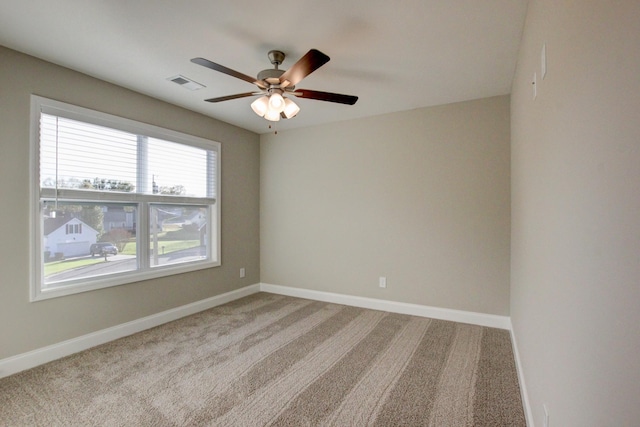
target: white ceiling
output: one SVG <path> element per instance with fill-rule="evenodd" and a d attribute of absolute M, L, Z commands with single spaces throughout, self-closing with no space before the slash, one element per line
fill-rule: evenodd
<path fill-rule="evenodd" d="M 284 0 L 272 2 L 249 0 L 218 1 L 206 0 L 23 0 L 0 2 L 0 44 L 8 47 L 259 133 L 269 132 L 268 123 L 250 110 L 251 97 L 214 104 L 202 101 L 207 98 L 253 91 L 251 84 L 191 63 L 192 57 L 202 57 L 252 76 L 271 66 L 266 53 L 273 48 L 284 51 L 287 57 L 280 69 L 287 69 L 313 47 L 331 56 L 331 61 L 300 82 L 297 87 L 359 96 L 358 102 L 351 106 L 306 99 L 294 99 L 302 109 L 295 118 L 278 122 L 277 128 L 281 130 L 510 93 L 526 8 L 526 0 Z M 205 89 L 190 91 L 168 80 L 179 73 L 204 85 Z"/>

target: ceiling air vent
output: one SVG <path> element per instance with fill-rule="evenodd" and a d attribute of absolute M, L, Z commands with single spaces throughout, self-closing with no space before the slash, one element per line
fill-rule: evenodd
<path fill-rule="evenodd" d="M 179 75 L 166 79 L 180 85 L 185 88 L 193 91 L 196 90 L 204 88 L 205 86 L 192 80 L 187 78 L 187 77 L 180 75 Z"/>

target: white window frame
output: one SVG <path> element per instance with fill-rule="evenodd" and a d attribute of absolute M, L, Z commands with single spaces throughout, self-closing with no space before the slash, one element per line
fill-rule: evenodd
<path fill-rule="evenodd" d="M 31 94 L 30 141 L 30 243 L 30 301 L 36 301 L 177 274 L 220 266 L 221 262 L 221 143 L 214 141 L 65 103 Z M 210 259 L 163 266 L 149 266 L 147 261 L 140 261 L 149 259 L 149 248 L 138 243 L 138 268 L 132 271 L 69 281 L 51 288 L 44 287 L 44 257 L 40 199 L 49 198 L 55 193 L 60 200 L 82 203 L 81 191 L 70 189 L 40 189 L 40 113 L 45 113 L 146 136 L 205 149 L 216 151 L 215 180 L 214 199 L 148 194 L 114 193 L 106 192 L 101 194 L 97 201 L 93 193 L 91 200 L 105 203 L 116 202 L 138 202 L 137 217 L 138 235 L 149 228 L 148 207 L 152 204 L 210 205 L 210 212 L 207 225 Z"/>

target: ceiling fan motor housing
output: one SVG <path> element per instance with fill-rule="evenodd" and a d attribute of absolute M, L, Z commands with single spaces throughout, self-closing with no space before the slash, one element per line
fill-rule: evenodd
<path fill-rule="evenodd" d="M 271 85 L 280 85 L 280 76 L 286 71 L 277 69 L 281 63 L 282 64 L 286 56 L 282 51 L 276 50 L 272 50 L 268 52 L 268 57 L 271 63 L 274 67 L 273 69 L 269 69 L 263 70 L 258 73 L 257 78 L 259 80 L 265 81 Z"/>
<path fill-rule="evenodd" d="M 259 72 L 257 76 L 257 80 L 262 80 L 272 85 L 279 84 L 280 82 L 279 78 L 286 70 L 272 69 L 266 69 Z"/>

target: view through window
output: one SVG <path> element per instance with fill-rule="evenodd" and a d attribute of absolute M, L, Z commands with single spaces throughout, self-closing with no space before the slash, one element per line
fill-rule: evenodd
<path fill-rule="evenodd" d="M 218 182 L 220 155 L 219 143 L 33 96 L 32 146 L 38 173 L 36 230 L 39 237 L 36 252 L 38 270 L 32 292 L 33 300 L 55 296 L 219 265 L 219 217 Z"/>

